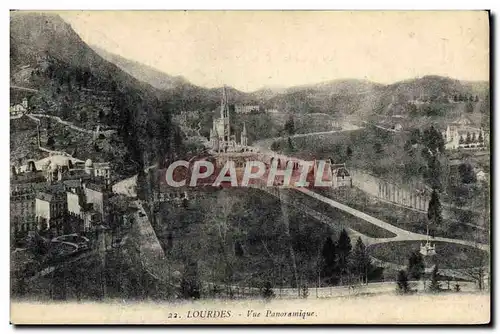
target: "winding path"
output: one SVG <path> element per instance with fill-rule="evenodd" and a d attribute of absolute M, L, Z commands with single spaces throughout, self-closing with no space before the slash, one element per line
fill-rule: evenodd
<path fill-rule="evenodd" d="M 38 118 L 42 117 L 47 118 L 53 119 L 59 123 L 64 125 L 76 131 L 84 133 L 93 135 L 95 131 L 94 130 L 90 130 L 79 127 L 68 121 L 63 121 L 60 117 L 51 115 L 41 114 L 37 114 L 34 113 L 30 114 L 25 114 L 29 117 L 33 119 L 38 119 L 36 120 L 40 121 Z M 116 133 L 116 130 L 106 130 L 104 131 L 100 131 L 100 133 L 106 135 L 110 135 Z"/>
<path fill-rule="evenodd" d="M 348 213 L 376 226 L 396 234 L 396 236 L 391 238 L 375 238 L 367 236 L 350 228 L 351 233 L 361 237 L 369 244 L 373 244 L 397 241 L 427 241 L 427 235 L 412 232 L 402 229 L 360 211 L 319 194 L 306 188 L 298 187 L 297 190 L 307 195 L 333 207 Z M 488 252 L 490 251 L 490 245 L 475 242 L 466 240 L 438 237 L 434 237 L 431 241 L 446 242 L 453 243 L 473 247 Z M 267 139 L 255 143 L 261 152 L 265 152 L 274 156 L 282 156 L 271 150 L 268 146 L 271 139 Z M 322 215 L 321 213 L 317 213 L 317 219 L 324 222 L 328 221 L 327 217 Z M 326 133 L 331 133 L 343 131 L 349 131 L 353 129 L 347 129 L 338 131 L 328 132 Z M 318 133 L 305 134 L 311 136 L 325 133 L 320 132 Z"/>
<path fill-rule="evenodd" d="M 374 238 L 366 237 L 374 240 L 372 240 L 371 244 L 378 243 L 398 241 L 407 241 L 411 240 L 424 241 L 428 240 L 426 235 L 425 235 L 412 232 L 402 229 L 355 209 L 331 199 L 316 193 L 306 188 L 297 188 L 297 190 L 320 201 L 364 220 L 372 224 L 396 234 L 396 237 L 388 238 Z M 448 242 L 477 248 L 489 252 L 489 245 L 465 240 L 440 237 L 433 237 L 432 241 Z"/>

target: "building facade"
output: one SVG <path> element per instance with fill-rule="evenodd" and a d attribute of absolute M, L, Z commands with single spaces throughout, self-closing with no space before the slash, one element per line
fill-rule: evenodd
<path fill-rule="evenodd" d="M 460 149 L 458 148 L 467 149 L 476 149 L 485 147 L 486 141 L 485 134 L 482 128 L 473 127 L 469 119 L 463 118 L 455 122 L 448 125 L 446 129 L 442 134 L 445 142 L 445 149 L 449 150 Z"/>
<path fill-rule="evenodd" d="M 235 112 L 238 113 L 246 114 L 254 112 L 260 112 L 260 106 L 258 105 L 235 105 Z"/>

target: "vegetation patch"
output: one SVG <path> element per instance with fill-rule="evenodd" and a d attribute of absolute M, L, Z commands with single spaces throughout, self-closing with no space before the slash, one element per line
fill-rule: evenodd
<path fill-rule="evenodd" d="M 435 242 L 436 248 L 436 255 L 425 257 L 426 264 L 430 266 L 437 263 L 441 269 L 460 269 L 478 266 L 485 263 L 486 252 L 473 247 L 451 243 L 443 242 Z M 408 265 L 408 259 L 413 252 L 420 250 L 421 241 L 395 241 L 368 246 L 368 250 L 373 257 L 382 261 L 402 265 Z"/>
<path fill-rule="evenodd" d="M 181 272 L 197 263 L 197 276 L 199 281 L 211 283 L 222 289 L 237 285 L 244 287 L 263 287 L 266 282 L 271 282 L 273 287 L 287 287 L 296 286 L 298 280 L 312 284 L 317 281 L 317 260 L 324 240 L 334 233 L 333 229 L 298 210 L 283 204 L 272 196 L 256 189 L 238 189 L 232 188 L 205 194 L 182 204 L 167 202 L 159 204 L 154 215 L 153 224 L 156 233 L 168 257 Z"/>

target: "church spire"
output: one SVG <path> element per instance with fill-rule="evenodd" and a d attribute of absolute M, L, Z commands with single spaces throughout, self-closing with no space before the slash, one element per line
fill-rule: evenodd
<path fill-rule="evenodd" d="M 241 145 L 243 146 L 247 146 L 247 132 L 245 123 L 243 123 L 243 129 L 241 133 Z"/>
<path fill-rule="evenodd" d="M 222 89 L 221 108 L 221 118 L 225 118 L 229 116 L 228 104 L 226 91 L 226 87 L 224 84 Z"/>

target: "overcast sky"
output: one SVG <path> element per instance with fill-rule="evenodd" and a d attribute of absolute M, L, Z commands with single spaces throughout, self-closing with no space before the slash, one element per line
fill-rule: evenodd
<path fill-rule="evenodd" d="M 365 79 L 381 83 L 387 83 L 430 74 L 443 75 L 465 80 L 489 80 L 489 38 L 488 17 L 486 12 L 295 12 L 185 12 L 173 11 L 131 12 L 75 11 L 60 14 L 87 43 L 153 67 L 171 75 L 181 75 L 193 83 L 204 87 L 214 87 L 226 84 L 244 91 L 252 91 L 265 86 L 285 87 L 346 78 Z"/>

